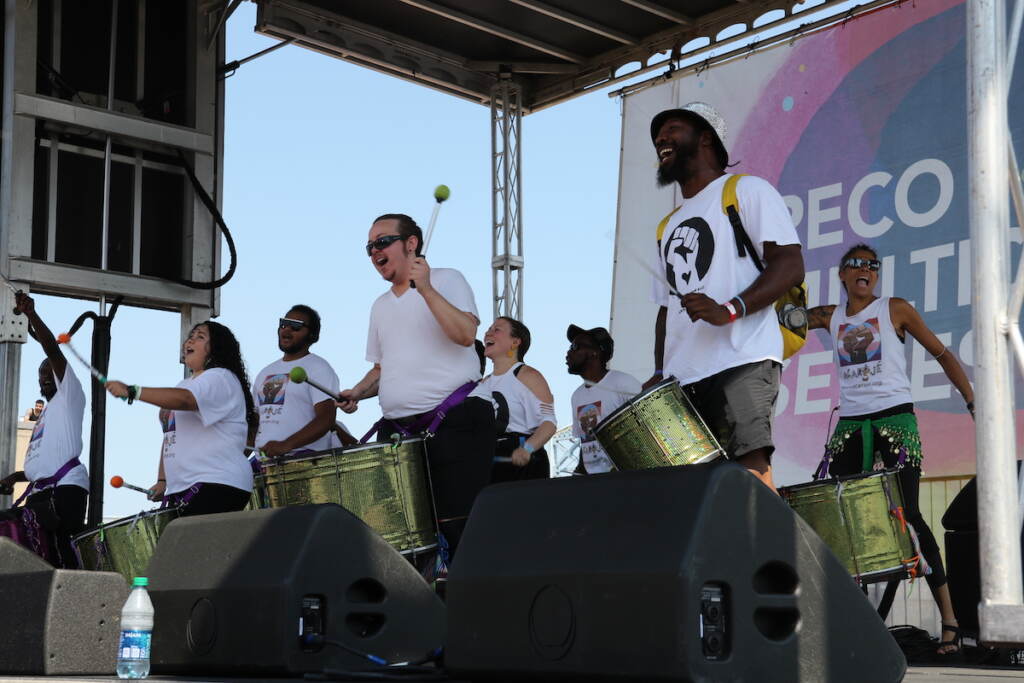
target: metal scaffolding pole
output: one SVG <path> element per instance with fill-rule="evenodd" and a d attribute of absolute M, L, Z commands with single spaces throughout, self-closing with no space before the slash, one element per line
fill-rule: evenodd
<path fill-rule="evenodd" d="M 507 316 L 518 320 L 522 319 L 523 270 L 524 266 L 521 203 L 522 192 L 521 169 L 521 147 L 522 95 L 520 86 L 509 78 L 504 77 L 493 87 L 491 95 L 492 190 L 492 276 L 494 317 Z"/>
<path fill-rule="evenodd" d="M 1024 595 L 1021 570 L 1021 526 L 1017 508 L 1013 383 L 1010 360 L 1010 320 L 1016 321 L 1018 312 L 1008 313 L 1009 219 L 1007 198 L 1009 182 L 1006 52 L 1005 47 L 1005 0 L 967 0 L 968 139 L 969 215 L 973 265 L 974 378 L 976 387 L 976 438 L 979 530 L 982 593 L 979 608 L 981 641 L 991 645 L 1012 645 L 1024 643 Z"/>

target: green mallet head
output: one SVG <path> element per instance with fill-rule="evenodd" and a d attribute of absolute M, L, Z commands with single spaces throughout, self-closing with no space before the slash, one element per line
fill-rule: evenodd
<path fill-rule="evenodd" d="M 449 187 L 443 184 L 436 186 L 434 192 L 434 196 L 435 200 L 439 203 L 443 202 L 449 199 L 451 192 Z"/>
<path fill-rule="evenodd" d="M 301 383 L 306 382 L 307 378 L 307 374 L 304 368 L 300 366 L 296 366 L 289 371 L 289 376 L 291 380 L 297 383 Z"/>

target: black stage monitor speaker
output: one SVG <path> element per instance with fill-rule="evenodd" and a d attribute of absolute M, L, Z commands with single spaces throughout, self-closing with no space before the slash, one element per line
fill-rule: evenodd
<path fill-rule="evenodd" d="M 390 661 L 419 660 L 445 644 L 445 607 L 410 563 L 362 521 L 338 505 L 325 504 L 191 517 L 172 521 L 161 537 L 149 566 L 150 592 L 156 613 L 151 662 L 155 672 L 189 674 L 292 674 L 373 666 L 368 661 L 345 650 L 343 646 Z"/>
<path fill-rule="evenodd" d="M 128 595 L 128 587 L 122 575 L 109 572 L 58 570 L 29 551 L 6 538 L 0 538 L 0 672 L 12 674 L 63 675 L 114 674 L 121 609 Z"/>
<path fill-rule="evenodd" d="M 586 680 L 814 682 L 882 683 L 902 680 L 907 661 L 865 596 L 819 537 L 779 498 L 738 465 L 714 463 L 490 486 L 477 498 L 448 580 L 449 640 L 445 663 L 454 674 L 475 679 L 573 678 Z"/>
<path fill-rule="evenodd" d="M 980 629 L 978 607 L 981 599 L 980 563 L 979 550 L 977 477 L 968 482 L 951 502 L 943 516 L 942 523 L 947 530 L 945 534 L 945 561 L 949 593 L 959 627 L 967 634 L 978 637 Z M 1024 533 L 1020 538 L 1024 544 Z M 1018 460 L 1018 473 L 1021 465 Z"/>

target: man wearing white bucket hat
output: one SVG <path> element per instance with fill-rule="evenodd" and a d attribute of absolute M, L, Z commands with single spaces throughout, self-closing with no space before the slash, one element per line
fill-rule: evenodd
<path fill-rule="evenodd" d="M 771 466 L 773 412 L 780 382 L 783 342 L 773 304 L 783 294 L 803 281 L 804 269 L 800 244 L 789 212 L 778 191 L 762 178 L 726 173 L 729 161 L 724 120 L 709 104 L 695 102 L 659 113 L 651 122 L 651 135 L 658 158 L 657 180 L 662 187 L 677 183 L 683 201 L 657 226 L 657 255 L 653 299 L 660 306 L 655 324 L 655 373 L 645 387 L 672 376 L 680 383 L 729 456 L 774 490 Z M 730 217 L 724 209 L 733 193 L 737 216 Z"/>

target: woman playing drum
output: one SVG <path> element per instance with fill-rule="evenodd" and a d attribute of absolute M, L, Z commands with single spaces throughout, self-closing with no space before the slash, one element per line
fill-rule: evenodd
<path fill-rule="evenodd" d="M 960 633 L 951 602 L 939 548 L 932 533 L 921 514 L 918 503 L 922 455 L 920 438 L 914 412 L 903 344 L 908 333 L 934 357 L 966 402 L 967 410 L 973 415 L 973 391 L 961 364 L 927 326 L 920 315 L 905 299 L 874 296 L 881 263 L 874 249 L 859 243 L 847 251 L 840 263 L 839 277 L 847 295 L 846 306 L 821 306 L 809 310 L 809 328 L 828 329 L 832 340 L 840 388 L 840 419 L 828 444 L 820 475 L 829 462 L 828 472 L 834 476 L 850 475 L 873 469 L 875 456 L 879 454 L 885 467 L 898 467 L 907 520 L 916 532 L 924 558 L 932 569 L 926 580 L 941 613 L 943 637 L 937 652 L 947 654 L 959 651 Z"/>
<path fill-rule="evenodd" d="M 493 373 L 482 380 L 468 398 L 490 400 L 495 405 L 498 436 L 492 482 L 550 477 L 550 465 L 544 446 L 557 430 L 552 395 L 546 381 L 540 372 L 521 362 L 530 346 L 530 332 L 523 323 L 507 317 L 498 317 L 484 335 L 484 355 L 492 361 Z"/>
<path fill-rule="evenodd" d="M 182 506 L 181 515 L 195 515 L 240 510 L 247 505 L 252 487 L 252 469 L 243 451 L 249 438 L 258 427 L 258 416 L 248 389 L 249 383 L 237 340 L 227 327 L 210 320 L 193 327 L 183 346 L 183 361 L 192 374 L 173 388 L 132 387 L 118 381 L 109 381 L 105 386 L 112 395 L 132 401 L 138 400 L 158 406 L 164 437 L 157 483 L 152 488 L 151 500 L 165 500 L 165 504 Z"/>

